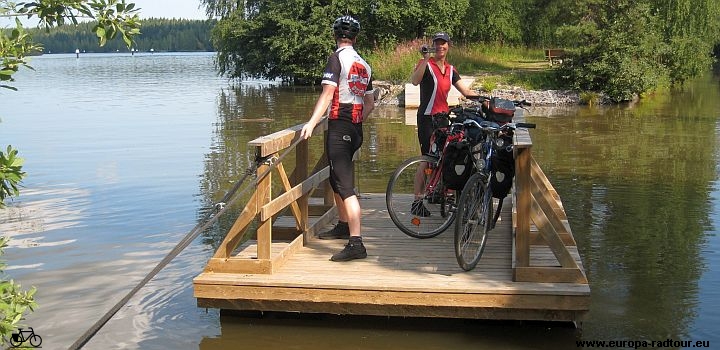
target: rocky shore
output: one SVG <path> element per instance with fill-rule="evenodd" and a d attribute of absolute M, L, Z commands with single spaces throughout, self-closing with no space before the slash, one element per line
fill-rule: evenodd
<path fill-rule="evenodd" d="M 541 91 L 527 90 L 517 87 L 501 87 L 487 94 L 513 100 L 525 100 L 530 102 L 535 106 L 563 106 L 576 105 L 580 104 L 580 99 L 578 93 L 574 91 L 564 90 L 545 90 Z M 379 90 L 379 105 L 391 105 L 404 106 L 404 85 L 394 85 L 390 83 L 381 81 L 377 81 L 373 83 L 375 88 Z"/>

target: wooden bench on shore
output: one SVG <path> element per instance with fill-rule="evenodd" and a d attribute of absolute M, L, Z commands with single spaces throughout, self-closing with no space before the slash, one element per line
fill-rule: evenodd
<path fill-rule="evenodd" d="M 548 60 L 550 64 L 550 66 L 553 66 L 553 60 L 562 62 L 562 60 L 565 56 L 565 51 L 562 49 L 547 49 L 546 48 L 545 53 L 546 60 Z"/>

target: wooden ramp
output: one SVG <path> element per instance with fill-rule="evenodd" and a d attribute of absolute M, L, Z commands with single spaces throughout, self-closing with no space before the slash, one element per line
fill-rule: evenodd
<path fill-rule="evenodd" d="M 297 249 L 281 268 L 271 274 L 202 273 L 194 279 L 195 294 L 199 306 L 224 309 L 394 316 L 570 321 L 578 321 L 589 308 L 589 285 L 579 283 L 559 283 L 513 282 L 511 205 L 506 205 L 497 228 L 490 233 L 487 246 L 479 264 L 473 271 L 465 272 L 457 264 L 454 253 L 452 228 L 435 238 L 421 240 L 405 236 L 390 220 L 385 204 L 384 194 L 363 194 L 360 199 L 363 210 L 363 240 L 368 252 L 368 258 L 344 263 L 331 262 L 328 257 L 343 248 L 346 240 L 329 240 L 309 239 L 304 247 Z M 543 266 L 558 265 L 552 253 L 545 249 L 531 250 L 531 262 Z M 250 239 L 239 248 L 238 257 L 253 257 L 257 250 L 256 242 Z M 273 241 L 273 251 L 282 251 L 287 242 Z M 570 249 L 576 261 L 581 264 L 577 249 Z"/>

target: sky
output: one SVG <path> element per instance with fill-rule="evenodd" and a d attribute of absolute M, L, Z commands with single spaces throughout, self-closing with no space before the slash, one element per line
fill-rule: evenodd
<path fill-rule="evenodd" d="M 199 8 L 200 4 L 200 0 L 125 0 L 136 4 L 136 8 L 140 8 L 140 18 L 143 19 L 152 17 L 157 18 L 208 19 L 203 9 Z M 14 25 L 14 21 L 7 18 L 0 18 L 0 29 L 10 25 Z M 38 24 L 35 16 L 31 22 L 23 21 L 24 26 L 28 26 L 32 27 Z"/>
<path fill-rule="evenodd" d="M 194 19 L 207 19 L 203 8 L 199 8 L 200 4 L 200 0 L 127 0 L 127 2 L 131 2 L 136 4 L 136 8 L 141 8 L 140 13 L 140 18 L 148 18 L 152 17 L 157 18 L 171 18 Z"/>

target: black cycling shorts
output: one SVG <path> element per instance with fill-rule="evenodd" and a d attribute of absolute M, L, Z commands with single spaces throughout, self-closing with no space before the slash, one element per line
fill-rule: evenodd
<path fill-rule="evenodd" d="M 363 141 L 362 124 L 354 124 L 348 121 L 342 120 L 330 120 L 328 123 L 328 131 L 326 139 L 326 150 L 330 166 L 330 183 L 334 192 L 339 194 L 343 200 L 355 195 L 353 176 L 353 155 L 361 146 Z"/>
<path fill-rule="evenodd" d="M 417 128 L 418 139 L 420 144 L 421 150 L 421 154 L 424 155 L 429 153 L 430 145 L 430 141 L 432 134 L 434 130 L 432 121 L 432 117 L 428 115 L 420 115 L 420 113 L 417 117 Z"/>

